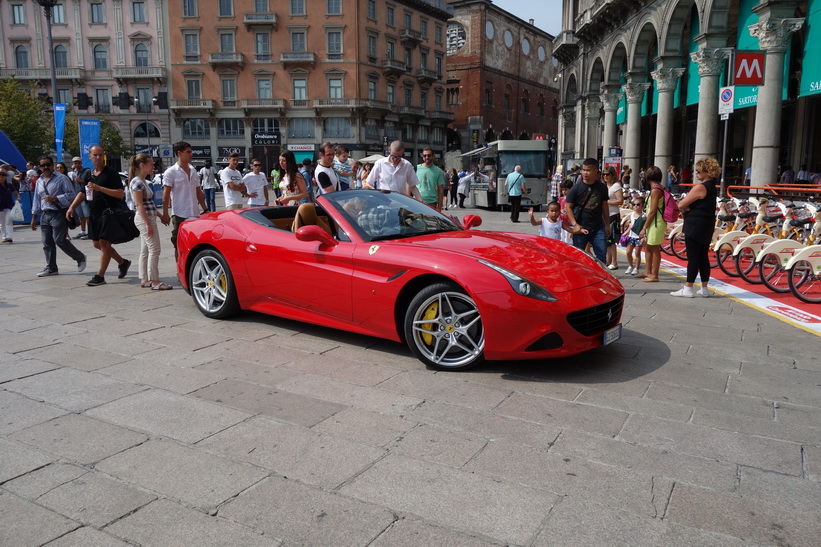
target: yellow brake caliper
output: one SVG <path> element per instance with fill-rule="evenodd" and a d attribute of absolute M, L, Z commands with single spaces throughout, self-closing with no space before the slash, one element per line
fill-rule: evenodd
<path fill-rule="evenodd" d="M 438 302 L 433 302 L 428 308 L 424 314 L 423 319 L 434 319 L 438 314 Z M 433 342 L 433 336 L 429 334 L 422 334 L 422 339 L 426 345 L 431 345 Z M 422 325 L 423 329 L 427 331 L 433 331 L 435 328 L 435 324 L 431 323 L 426 323 Z"/>

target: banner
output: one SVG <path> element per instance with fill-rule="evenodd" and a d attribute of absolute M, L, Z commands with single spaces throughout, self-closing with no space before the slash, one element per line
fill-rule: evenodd
<path fill-rule="evenodd" d="M 80 155 L 82 159 L 84 168 L 94 169 L 88 154 L 89 148 L 94 145 L 100 145 L 100 120 L 96 119 L 81 119 L 79 122 L 79 134 L 81 153 Z"/>
<path fill-rule="evenodd" d="M 66 113 L 66 104 L 56 103 L 54 107 L 55 135 L 55 141 L 56 161 L 62 161 L 63 155 L 63 150 L 64 132 Z"/>

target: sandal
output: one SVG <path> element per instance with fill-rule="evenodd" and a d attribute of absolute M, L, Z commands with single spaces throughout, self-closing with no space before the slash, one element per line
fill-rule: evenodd
<path fill-rule="evenodd" d="M 150 286 L 152 290 L 171 290 L 174 288 L 173 287 L 164 283 L 160 283 L 158 284 Z"/>
<path fill-rule="evenodd" d="M 141 282 L 140 285 L 141 288 L 151 288 L 152 286 L 152 285 L 151 281 L 144 281 L 146 282 Z"/>
<path fill-rule="evenodd" d="M 656 278 L 647 277 L 642 280 L 645 282 L 659 282 L 659 280 L 660 279 Z"/>

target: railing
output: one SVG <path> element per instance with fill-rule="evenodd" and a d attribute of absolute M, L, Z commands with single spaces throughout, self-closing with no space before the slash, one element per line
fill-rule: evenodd
<path fill-rule="evenodd" d="M 426 80 L 430 80 L 434 81 L 439 79 L 437 72 L 435 70 L 424 68 L 419 68 L 416 75 L 418 79 Z"/>
<path fill-rule="evenodd" d="M 8 79 L 13 77 L 20 80 L 36 80 L 49 81 L 51 77 L 51 70 L 48 68 L 10 68 L 6 69 L 0 69 L 0 78 L 4 79 Z M 77 80 L 83 78 L 83 71 L 79 68 L 57 68 L 55 71 L 57 80 L 63 80 L 68 79 Z"/>
<path fill-rule="evenodd" d="M 277 26 L 277 18 L 275 13 L 245 13 L 243 17 L 243 21 L 246 26 L 257 25 L 270 25 Z"/>
<path fill-rule="evenodd" d="M 409 28 L 405 28 L 400 31 L 400 41 L 404 41 L 421 42 L 422 38 L 421 32 L 414 29 Z"/>
<path fill-rule="evenodd" d="M 173 99 L 171 102 L 171 107 L 174 108 L 201 109 L 213 109 L 214 105 L 214 101 L 211 99 Z"/>
<path fill-rule="evenodd" d="M 254 99 L 244 99 L 242 104 L 244 108 L 284 108 L 284 99 L 264 99 L 256 98 Z"/>
<path fill-rule="evenodd" d="M 282 63 L 315 63 L 315 54 L 312 52 L 283 52 L 280 57 Z"/>
<path fill-rule="evenodd" d="M 439 119 L 451 121 L 454 119 L 454 115 L 452 112 L 439 110 L 433 110 L 429 111 L 427 117 L 433 119 Z"/>
<path fill-rule="evenodd" d="M 309 106 L 309 100 L 305 99 L 301 99 L 297 100 L 293 98 L 290 102 L 290 106 L 293 108 L 305 108 Z"/>
<path fill-rule="evenodd" d="M 217 53 L 209 53 L 209 64 L 243 64 L 243 54 L 236 52 L 219 52 Z"/>
<path fill-rule="evenodd" d="M 425 113 L 424 109 L 418 107 L 408 106 L 402 106 L 399 110 L 400 114 L 407 115 L 411 115 L 423 117 Z"/>
<path fill-rule="evenodd" d="M 146 66 L 142 67 L 113 67 L 113 77 L 116 79 L 165 79 L 165 71 L 164 67 L 154 66 Z"/>
<path fill-rule="evenodd" d="M 325 98 L 321 99 L 316 99 L 312 102 L 314 107 L 354 107 L 358 106 L 358 99 L 352 98 Z"/>
<path fill-rule="evenodd" d="M 382 63 L 382 67 L 384 71 L 406 72 L 407 68 L 405 62 L 392 59 L 385 59 Z"/>

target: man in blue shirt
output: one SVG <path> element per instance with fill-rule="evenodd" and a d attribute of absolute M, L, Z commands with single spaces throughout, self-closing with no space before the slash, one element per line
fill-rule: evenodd
<path fill-rule="evenodd" d="M 521 165 L 516 165 L 513 172 L 508 175 L 505 182 L 508 194 L 508 199 L 511 206 L 511 221 L 515 223 L 520 222 L 519 217 L 522 195 L 527 193 L 527 189 L 525 185 L 525 178 L 521 173 Z"/>

